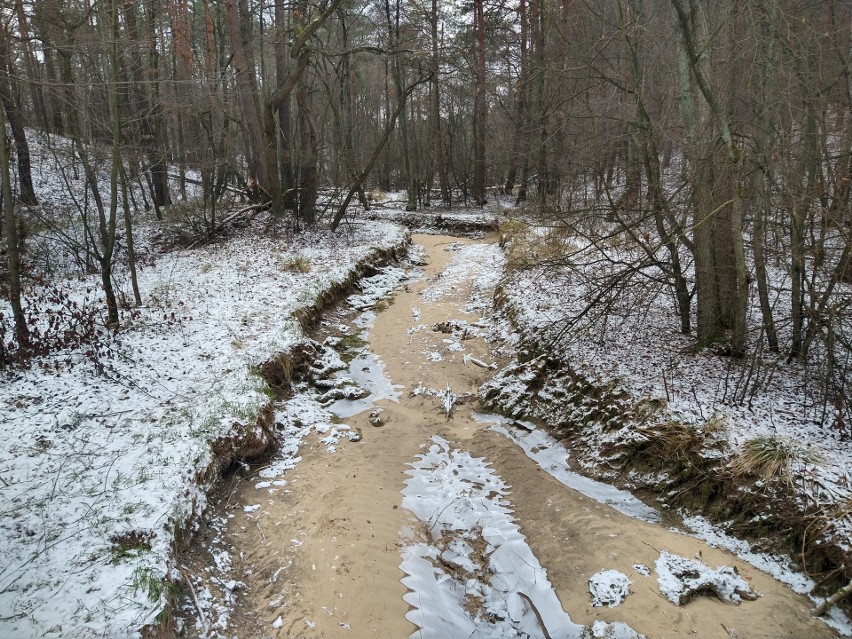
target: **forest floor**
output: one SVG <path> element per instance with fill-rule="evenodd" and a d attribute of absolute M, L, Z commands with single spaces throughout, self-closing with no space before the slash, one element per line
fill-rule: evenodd
<path fill-rule="evenodd" d="M 406 251 L 407 235 L 399 226 L 377 222 L 354 225 L 335 235 L 324 231 L 273 235 L 262 215 L 233 237 L 193 250 L 157 251 L 149 240 L 158 223 L 139 224 L 137 239 L 145 258 L 140 264 L 139 280 L 144 306 L 124 309 L 118 334 L 83 335 L 83 342 L 34 359 L 30 367 L 3 371 L 0 416 L 3 433 L 0 452 L 0 637 L 137 637 L 141 628 L 159 619 L 181 578 L 174 568 L 175 551 L 191 535 L 207 505 L 207 494 L 227 465 L 261 454 L 273 443 L 270 405 L 274 394 L 264 378 L 264 364 L 290 352 L 305 340 L 301 319 L 338 291 L 346 290 L 358 276 Z M 44 333 L 71 331 L 88 320 L 99 327 L 103 308 L 97 276 L 71 277 L 55 276 L 49 286 L 29 285 L 27 301 L 41 309 L 30 316 Z M 46 236 L 29 238 L 30 256 L 50 255 L 56 265 L 69 257 Z M 123 299 L 130 298 L 129 283 L 122 277 L 118 286 Z"/>
<path fill-rule="evenodd" d="M 193 584 L 182 600 L 175 625 L 184 636 L 225 637 L 665 637 L 669 636 L 798 638 L 849 635 L 852 628 L 840 612 L 826 623 L 809 617 L 810 600 L 795 592 L 814 586 L 780 557 L 751 552 L 743 542 L 732 553 L 723 532 L 706 525 L 711 544 L 690 533 L 677 513 L 647 505 L 629 493 L 571 472 L 571 454 L 564 444 L 529 422 L 476 412 L 478 397 L 497 404 L 493 368 L 509 365 L 497 379 L 499 389 L 536 377 L 512 376 L 518 338 L 504 313 L 493 312 L 492 298 L 506 263 L 495 234 L 481 241 L 417 234 L 405 277 L 379 275 L 368 287 L 372 295 L 355 297 L 324 318 L 315 335 L 318 360 L 291 398 L 277 404 L 275 417 L 283 451 L 261 466 L 229 477 L 217 511 L 182 562 L 181 571 Z"/>
<path fill-rule="evenodd" d="M 589 295 L 569 273 L 512 267 L 494 229 L 520 214 L 498 201 L 492 208 L 411 216 L 387 203 L 367 221 L 347 221 L 339 233 L 277 233 L 262 214 L 226 240 L 193 250 L 165 250 L 153 244 L 155 224 L 140 225 L 142 308 L 124 310 L 120 333 L 36 359 L 32 368 L 4 374 L 0 413 L 6 437 L 0 445 L 0 635 L 22 637 L 169 635 L 195 636 L 654 637 L 687 634 L 703 637 L 852 637 L 852 624 L 838 611 L 817 622 L 807 614 L 814 582 L 778 553 L 783 524 L 798 517 L 827 562 L 849 554 L 849 450 L 808 392 L 807 370 L 755 358 L 760 385 L 736 377 L 730 359 L 688 350 L 688 339 L 677 336 L 663 295 L 647 308 L 618 309 L 556 348 L 549 338 Z M 42 322 L 72 322 L 99 314 L 97 276 L 58 278 L 37 297 Z M 748 440 L 770 436 L 795 445 L 778 482 L 726 472 Z M 31 258 L 55 263 L 73 258 L 44 236 L 30 238 Z M 381 266 L 407 251 L 407 234 L 390 220 L 426 229 L 404 263 Z M 332 310 L 318 313 L 354 286 L 358 291 Z M 647 501 L 573 471 L 637 491 Z M 754 547 L 727 534 L 731 530 L 761 541 Z M 718 525 L 697 516 L 707 505 Z M 128 280 L 118 281 L 123 300 L 130 297 Z M 495 413 L 476 413 L 477 400 Z"/>

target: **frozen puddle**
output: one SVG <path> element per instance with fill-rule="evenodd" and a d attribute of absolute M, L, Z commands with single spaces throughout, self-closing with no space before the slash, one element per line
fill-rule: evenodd
<path fill-rule="evenodd" d="M 420 639 L 501 639 L 513 637 L 536 639 L 580 639 L 591 636 L 613 636 L 613 628 L 588 628 L 573 622 L 564 610 L 543 568 L 528 545 L 513 516 L 508 487 L 488 466 L 485 460 L 471 457 L 469 453 L 451 448 L 447 440 L 434 436 L 429 450 L 413 463 L 403 493 L 402 505 L 417 516 L 428 528 L 432 541 L 413 544 L 404 550 L 401 568 L 406 575 L 401 582 L 410 590 L 403 599 L 414 608 L 405 617 L 420 629 L 410 637 Z M 639 637 L 620 623 L 619 630 L 630 632 L 623 637 Z"/>
<path fill-rule="evenodd" d="M 607 484 L 583 476 L 570 470 L 565 463 L 568 455 L 563 446 L 542 430 L 530 424 L 526 430 L 512 426 L 512 420 L 496 415 L 474 413 L 473 417 L 478 421 L 492 424 L 491 429 L 517 444 L 532 459 L 544 470 L 564 485 L 575 490 L 592 499 L 610 506 L 619 512 L 636 519 L 658 524 L 661 520 L 660 512 L 645 504 L 630 493 Z"/>
<path fill-rule="evenodd" d="M 373 408 L 376 401 L 384 399 L 398 401 L 402 385 L 394 385 L 386 374 L 385 365 L 372 351 L 365 347 L 361 349 L 351 361 L 345 375 L 361 388 L 365 389 L 370 395 L 360 399 L 339 399 L 328 406 L 328 410 L 338 417 L 344 419 Z M 369 330 L 375 322 L 376 314 L 372 311 L 365 311 L 354 320 L 354 324 L 361 329 L 360 338 L 367 340 Z"/>
<path fill-rule="evenodd" d="M 339 399 L 328 406 L 328 410 L 335 415 L 344 419 L 355 415 L 372 408 L 375 402 L 382 399 L 388 399 L 398 401 L 401 386 L 393 384 L 387 376 L 384 363 L 373 353 L 365 349 L 351 360 L 346 376 L 351 379 L 360 387 L 369 392 L 369 396 L 359 399 Z"/>

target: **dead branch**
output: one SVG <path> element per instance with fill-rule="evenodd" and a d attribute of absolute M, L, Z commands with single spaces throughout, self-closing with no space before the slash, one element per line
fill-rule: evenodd
<path fill-rule="evenodd" d="M 852 580 L 828 598 L 824 600 L 821 604 L 811 611 L 811 615 L 815 617 L 819 617 L 823 615 L 834 605 L 850 594 L 852 591 Z"/>

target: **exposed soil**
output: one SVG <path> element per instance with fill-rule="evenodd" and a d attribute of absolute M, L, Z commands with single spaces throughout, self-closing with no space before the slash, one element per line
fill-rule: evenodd
<path fill-rule="evenodd" d="M 637 521 L 565 487 L 537 466 L 517 445 L 472 418 L 474 402 L 457 404 L 448 420 L 440 399 L 427 394 L 411 395 L 413 388 L 451 389 L 457 397 L 475 393 L 492 371 L 462 360 L 465 353 L 485 363 L 494 361 L 489 345 L 479 336 L 464 340 L 464 353 L 447 350 L 446 334 L 431 327 L 453 320 L 479 321 L 479 316 L 464 312 L 471 286 L 451 286 L 437 301 L 423 301 L 422 290 L 435 285 L 454 255 L 450 243 L 470 244 L 472 240 L 420 235 L 413 240 L 426 248 L 425 278 L 397 292 L 392 304 L 380 312 L 369 334 L 369 346 L 385 363 L 388 378 L 403 386 L 399 401 L 380 400 L 384 425 L 375 428 L 369 421 L 369 410 L 345 421 L 363 434 L 359 442 L 341 442 L 333 455 L 312 435 L 301 448 L 302 461 L 285 475 L 286 485 L 271 493 L 268 487 L 257 489 L 254 481 L 237 481 L 221 509 L 229 517 L 223 535 L 231 551 L 234 578 L 244 582 L 231 611 L 227 637 L 407 637 L 418 629 L 404 617 L 410 608 L 403 600 L 401 547 L 427 537 L 424 525 L 401 506 L 403 484 L 409 465 L 436 433 L 475 457 L 485 457 L 495 471 L 512 489 L 509 499 L 522 532 L 547 573 L 564 608 L 574 622 L 590 625 L 596 620 L 624 622 L 649 638 L 683 636 L 726 639 L 833 637 L 833 631 L 808 615 L 809 603 L 770 577 L 721 550 L 658 525 Z M 635 563 L 652 567 L 664 549 L 685 557 L 698 558 L 710 566 L 733 565 L 762 597 L 736 605 L 702 595 L 678 608 L 660 593 L 656 578 L 636 573 Z M 617 569 L 632 578 L 631 593 L 618 608 L 591 607 L 588 578 L 604 569 Z M 186 569 L 202 575 L 212 561 L 198 546 Z"/>

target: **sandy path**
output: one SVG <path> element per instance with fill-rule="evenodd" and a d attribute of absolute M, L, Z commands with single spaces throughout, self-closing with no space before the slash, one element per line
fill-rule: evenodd
<path fill-rule="evenodd" d="M 623 621 L 649 638 L 690 636 L 727 639 L 733 629 L 741 639 L 827 637 L 835 636 L 825 625 L 808 617 L 806 601 L 756 569 L 697 540 L 628 517 L 568 489 L 537 467 L 516 445 L 471 418 L 471 406 L 456 406 L 453 419 L 446 420 L 438 398 L 408 395 L 417 386 L 444 390 L 448 384 L 457 395 L 475 391 L 490 373 L 474 365 L 461 363 L 464 353 L 448 351 L 447 335 L 425 327 L 452 319 L 476 322 L 480 317 L 463 312 L 471 285 L 443 275 L 457 252 L 446 249 L 458 239 L 417 235 L 414 241 L 426 247 L 425 279 L 398 292 L 391 306 L 380 313 L 370 332 L 370 348 L 386 363 L 389 379 L 405 387 L 399 402 L 381 401 L 385 426 L 371 427 L 364 413 L 345 421 L 363 432 L 362 441 L 342 443 L 332 455 L 312 436 L 302 448 L 303 461 L 286 474 L 287 486 L 273 495 L 244 481 L 229 500 L 234 506 L 226 533 L 236 572 L 247 586 L 231 619 L 228 637 L 407 637 L 417 629 L 407 620 L 399 558 L 403 544 L 426 538 L 423 525 L 399 504 L 408 466 L 436 433 L 458 447 L 486 460 L 512 490 L 508 498 L 528 543 L 547 572 L 564 609 L 575 623 L 590 624 L 596 620 Z M 637 563 L 652 567 L 663 548 L 686 557 L 699 557 L 711 567 L 732 563 L 763 597 L 737 606 L 704 596 L 683 607 L 675 607 L 660 594 L 655 576 L 643 577 L 632 568 Z M 631 595 L 620 607 L 591 608 L 587 578 L 602 569 L 618 569 L 632 579 Z M 488 346 L 481 338 L 464 340 L 465 353 L 484 361 L 493 361 Z M 244 512 L 243 505 L 261 504 L 258 510 Z M 431 361 L 429 353 L 441 353 L 442 361 Z"/>

